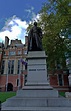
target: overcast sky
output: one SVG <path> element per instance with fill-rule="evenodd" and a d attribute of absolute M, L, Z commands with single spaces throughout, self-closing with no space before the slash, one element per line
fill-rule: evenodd
<path fill-rule="evenodd" d="M 39 17 L 38 15 L 40 10 L 41 10 L 42 5 L 48 0 L 0 0 L 0 42 L 4 42 L 5 38 L 5 36 L 8 36 L 10 40 L 13 39 L 17 39 L 15 38 L 21 39 L 24 44 L 24 38 L 26 34 L 27 36 L 26 32 L 26 29 L 28 25 L 29 22 L 33 20 L 34 20 Z"/>

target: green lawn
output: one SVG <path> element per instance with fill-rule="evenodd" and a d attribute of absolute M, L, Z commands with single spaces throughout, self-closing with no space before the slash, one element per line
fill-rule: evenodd
<path fill-rule="evenodd" d="M 59 92 L 59 95 L 63 96 L 64 98 L 65 96 L 65 92 Z"/>
<path fill-rule="evenodd" d="M 6 99 L 16 95 L 16 92 L 0 92 L 0 101 L 2 102 L 6 101 Z"/>

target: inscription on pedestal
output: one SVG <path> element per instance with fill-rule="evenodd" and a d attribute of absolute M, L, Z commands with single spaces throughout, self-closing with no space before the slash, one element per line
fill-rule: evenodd
<path fill-rule="evenodd" d="M 29 71 L 44 71 L 46 69 L 29 69 Z"/>

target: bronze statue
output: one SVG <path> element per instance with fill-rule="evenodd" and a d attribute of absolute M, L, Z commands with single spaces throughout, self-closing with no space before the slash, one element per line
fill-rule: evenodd
<path fill-rule="evenodd" d="M 42 51 L 42 31 L 40 27 L 37 27 L 37 22 L 34 22 L 34 26 L 30 29 L 28 36 L 28 51 Z"/>

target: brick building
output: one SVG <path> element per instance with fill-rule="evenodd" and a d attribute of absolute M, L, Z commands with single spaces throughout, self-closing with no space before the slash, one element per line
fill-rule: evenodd
<path fill-rule="evenodd" d="M 66 92 L 64 91 L 69 91 L 69 84 L 68 77 L 69 73 L 68 69 L 56 69 L 54 70 L 48 70 L 49 77 L 50 85 L 60 91 Z"/>
<path fill-rule="evenodd" d="M 27 40 L 28 40 L 26 36 L 25 38 L 25 42 L 26 40 L 25 44 L 22 44 L 21 40 L 15 39 L 17 40 L 11 40 L 10 45 L 9 42 L 9 38 L 7 37 L 5 37 L 5 42 L 4 46 L 3 44 L 1 44 L 0 51 L 0 90 L 3 91 L 17 91 L 17 89 L 21 87 L 21 88 L 24 87 L 25 81 L 26 83 L 27 71 L 27 65 L 25 65 L 26 61 L 27 51 Z M 69 90 L 68 77 L 68 70 L 66 69 L 62 70 L 64 69 L 57 69 L 55 70 L 48 70 L 48 75 L 50 83 L 50 85 L 54 87 L 55 88 L 57 88 L 57 90 L 62 91 L 67 91 Z"/>
<path fill-rule="evenodd" d="M 26 74 L 26 67 L 23 63 L 22 65 L 22 61 L 25 61 L 26 59 L 27 52 L 26 48 L 28 48 L 23 44 L 22 44 L 21 40 L 15 39 L 17 40 L 11 40 L 10 46 L 9 43 L 9 38 L 7 37 L 5 37 L 5 43 L 4 47 L 0 47 L 0 59 L 1 69 L 0 74 L 1 72 L 0 77 L 0 90 L 3 91 L 9 90 L 12 91 L 16 91 L 18 89 L 18 85 L 19 87 L 23 87 L 24 85 L 24 74 Z"/>

